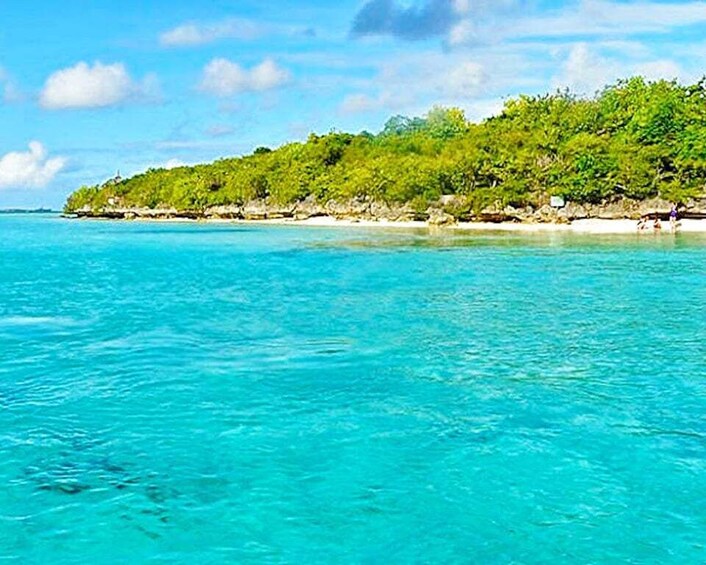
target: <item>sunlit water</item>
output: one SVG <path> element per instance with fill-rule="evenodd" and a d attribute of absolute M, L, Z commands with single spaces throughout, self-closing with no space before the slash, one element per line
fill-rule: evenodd
<path fill-rule="evenodd" d="M 182 562 L 343 563 L 498 563 L 583 562 L 691 563 L 706 562 L 706 239 L 698 236 L 467 235 L 357 229 L 222 226 L 65 221 L 51 216 L 0 216 L 0 561 L 24 563 Z"/>

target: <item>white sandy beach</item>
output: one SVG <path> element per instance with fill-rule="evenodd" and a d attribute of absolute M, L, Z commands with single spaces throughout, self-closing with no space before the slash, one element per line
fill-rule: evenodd
<path fill-rule="evenodd" d="M 270 225 L 289 225 L 317 227 L 351 227 L 440 230 L 469 231 L 541 232 L 569 232 L 587 234 L 672 234 L 669 222 L 663 222 L 661 231 L 656 232 L 651 228 L 637 232 L 637 221 L 631 220 L 587 219 L 575 221 L 569 224 L 537 223 L 511 223 L 463 222 L 442 227 L 431 225 L 424 221 L 352 220 L 322 216 L 303 220 L 283 219 L 259 220 L 205 220 L 210 222 Z M 677 233 L 706 233 L 706 220 L 697 220 L 685 219 L 678 222 Z"/>
<path fill-rule="evenodd" d="M 339 219 L 329 216 L 319 216 L 301 220 L 286 218 L 254 220 L 215 218 L 203 218 L 199 219 L 146 217 L 142 216 L 127 221 L 137 222 L 235 224 L 250 225 L 277 225 L 334 228 L 345 227 L 428 230 L 434 232 L 442 231 L 495 232 L 510 232 L 531 233 L 546 232 L 550 233 L 561 232 L 585 234 L 609 234 L 669 235 L 673 233 L 668 221 L 662 222 L 662 229 L 657 231 L 653 230 L 650 223 L 648 229 L 638 231 L 636 220 L 621 219 L 617 220 L 605 219 L 583 219 L 564 224 L 552 223 L 523 223 L 503 222 L 499 223 L 483 222 L 462 222 L 440 226 L 430 224 L 424 221 L 403 221 L 356 219 Z M 706 220 L 684 219 L 678 221 L 676 233 L 706 233 Z M 103 218 L 86 218 L 103 221 Z"/>

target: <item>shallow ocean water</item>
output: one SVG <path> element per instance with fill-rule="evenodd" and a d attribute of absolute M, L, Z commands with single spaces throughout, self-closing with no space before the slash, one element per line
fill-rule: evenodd
<path fill-rule="evenodd" d="M 68 221 L 52 216 L 0 216 L 0 562 L 35 563 L 172 562 L 343 563 L 529 563 L 569 562 L 706 563 L 706 236 L 577 236 L 569 234 L 455 234 L 389 230 Z"/>

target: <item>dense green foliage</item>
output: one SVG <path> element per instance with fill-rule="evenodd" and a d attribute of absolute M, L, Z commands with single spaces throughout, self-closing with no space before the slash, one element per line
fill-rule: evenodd
<path fill-rule="evenodd" d="M 311 196 L 320 201 L 364 197 L 386 202 L 409 202 L 421 208 L 445 194 L 461 194 L 477 209 L 489 204 L 541 205 L 552 195 L 561 195 L 574 202 L 595 202 L 624 197 L 642 199 L 658 195 L 677 202 L 703 192 L 706 185 L 706 79 L 687 87 L 668 81 L 648 82 L 638 77 L 609 86 L 591 100 L 578 98 L 566 92 L 534 97 L 522 96 L 507 102 L 502 113 L 479 124 L 468 123 L 461 110 L 434 108 L 423 118 L 392 117 L 380 133 L 311 135 L 306 143 L 291 143 L 274 150 L 259 147 L 251 156 L 223 159 L 209 165 L 151 170 L 123 181 L 79 189 L 69 197 L 66 207 L 68 212 L 87 206 L 99 210 L 111 200 L 130 207 L 172 207 L 182 210 L 200 210 L 215 205 L 242 204 L 250 200 L 267 198 L 270 202 L 289 203 Z"/>

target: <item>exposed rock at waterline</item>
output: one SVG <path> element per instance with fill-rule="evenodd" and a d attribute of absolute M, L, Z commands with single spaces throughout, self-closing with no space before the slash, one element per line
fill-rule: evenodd
<path fill-rule="evenodd" d="M 116 206 L 109 206 L 96 210 L 85 207 L 77 210 L 73 216 L 78 217 L 136 220 L 173 219 L 214 219 L 255 221 L 281 219 L 305 220 L 316 217 L 326 216 L 341 220 L 396 221 L 425 221 L 432 225 L 443 226 L 459 222 L 569 223 L 575 220 L 588 219 L 629 219 L 636 220 L 641 217 L 658 215 L 666 220 L 673 204 L 666 200 L 658 198 L 640 201 L 625 199 L 595 204 L 580 204 L 569 202 L 562 208 L 555 208 L 545 204 L 538 207 L 527 206 L 521 207 L 493 205 L 475 211 L 470 201 L 462 196 L 453 195 L 443 197 L 422 211 L 408 204 L 372 201 L 367 198 L 358 198 L 345 201 L 330 200 L 324 203 L 318 202 L 311 197 L 293 204 L 282 205 L 266 200 L 256 200 L 240 205 L 227 205 L 207 208 L 203 210 L 179 210 L 172 208 L 128 208 Z M 681 218 L 706 218 L 706 197 L 691 200 L 679 207 Z"/>

